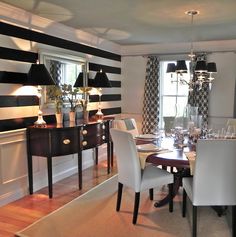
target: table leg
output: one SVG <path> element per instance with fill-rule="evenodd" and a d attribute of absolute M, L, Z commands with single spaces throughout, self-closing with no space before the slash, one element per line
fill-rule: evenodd
<path fill-rule="evenodd" d="M 190 176 L 190 172 L 189 169 L 176 169 L 179 170 L 175 173 L 173 173 L 174 175 L 173 195 L 172 198 L 173 198 L 177 195 L 179 188 L 182 184 L 182 178 L 185 177 Z M 169 203 L 171 196 L 170 198 L 169 193 L 166 197 L 161 200 L 156 202 L 154 205 L 157 209 L 157 207 L 161 207 Z"/>
<path fill-rule="evenodd" d="M 227 206 L 212 206 L 212 209 L 216 212 L 219 217 L 224 216 L 222 215 L 226 215 L 227 210 Z"/>

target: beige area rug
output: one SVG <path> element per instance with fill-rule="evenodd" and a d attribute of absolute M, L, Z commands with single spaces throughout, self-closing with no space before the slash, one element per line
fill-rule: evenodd
<path fill-rule="evenodd" d="M 99 237 L 173 237 L 191 237 L 191 229 L 190 216 L 191 208 L 188 209 L 188 216 L 182 219 L 181 212 L 181 195 L 177 196 L 174 201 L 174 212 L 169 214 L 168 206 L 157 209 L 153 206 L 154 202 L 149 200 L 148 196 L 148 192 L 143 192 L 141 196 L 140 210 L 136 226 L 132 224 L 132 217 L 134 194 L 131 189 L 124 189 L 120 213 L 115 211 L 116 202 L 117 176 L 114 176 L 106 181 L 79 197 L 57 210 L 37 221 L 25 229 L 17 233 L 16 236 L 25 237 Z M 204 208 L 199 208 L 198 237 L 230 237 L 230 231 L 225 216 L 219 218 L 211 208 L 206 207 Z M 167 191 L 165 187 L 161 187 L 159 191 L 155 189 L 155 200 L 157 200 Z"/>

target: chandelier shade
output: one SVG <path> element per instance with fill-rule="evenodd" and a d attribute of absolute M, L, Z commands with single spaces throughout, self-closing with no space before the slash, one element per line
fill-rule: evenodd
<path fill-rule="evenodd" d="M 187 68 L 185 60 L 178 60 L 177 63 L 176 68 L 176 72 L 179 73 L 187 73 Z"/>
<path fill-rule="evenodd" d="M 211 62 L 207 64 L 207 71 L 210 73 L 216 73 L 217 71 L 216 63 L 212 62 Z"/>
<path fill-rule="evenodd" d="M 178 60 L 176 65 L 172 63 L 167 64 L 167 68 L 166 72 L 171 74 L 171 79 L 173 75 L 173 73 L 176 73 L 177 77 L 176 81 L 172 80 L 172 82 L 181 82 L 181 84 L 187 84 L 189 87 L 189 91 L 193 91 L 194 87 L 195 88 L 201 89 L 204 82 L 205 83 L 209 83 L 209 89 L 211 89 L 212 80 L 214 79 L 213 74 L 218 72 L 217 71 L 216 64 L 215 62 L 211 62 L 207 63 L 206 60 L 198 59 L 197 59 L 196 55 L 193 51 L 193 18 L 194 16 L 199 14 L 200 12 L 196 10 L 191 10 L 184 13 L 190 16 L 191 16 L 191 45 L 189 57 L 190 57 L 190 79 L 189 81 L 184 79 L 183 77 L 183 73 L 187 73 L 188 71 L 185 60 Z M 194 86 L 197 85 L 197 87 Z"/>
<path fill-rule="evenodd" d="M 202 60 L 198 60 L 200 61 L 197 61 L 195 69 L 196 74 L 197 73 L 206 73 L 207 71 L 207 66 L 206 61 Z"/>
<path fill-rule="evenodd" d="M 174 73 L 176 70 L 176 65 L 173 63 L 169 63 L 167 66 L 166 74 L 167 73 Z"/>

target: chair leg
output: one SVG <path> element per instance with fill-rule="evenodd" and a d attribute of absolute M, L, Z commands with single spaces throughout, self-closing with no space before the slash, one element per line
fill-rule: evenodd
<path fill-rule="evenodd" d="M 169 205 L 169 212 L 173 212 L 173 183 L 169 184 L 168 183 L 169 193 L 169 198 L 170 196 Z"/>
<path fill-rule="evenodd" d="M 192 226 L 193 224 L 192 229 L 192 237 L 197 237 L 197 206 L 194 206 L 193 204 L 193 208 L 192 212 L 193 210 L 192 217 Z"/>
<path fill-rule="evenodd" d="M 183 194 L 182 209 L 182 217 L 185 217 L 186 215 L 186 204 L 187 194 L 184 188 L 183 190 Z"/>
<path fill-rule="evenodd" d="M 120 209 L 121 202 L 122 196 L 123 184 L 119 182 L 118 185 L 118 189 L 117 200 L 116 211 L 119 211 Z"/>
<path fill-rule="evenodd" d="M 236 237 L 236 206 L 232 206 L 232 237 Z"/>
<path fill-rule="evenodd" d="M 154 193 L 152 192 L 154 191 L 153 188 L 151 189 L 149 189 L 149 194 L 150 200 L 153 200 Z"/>
<path fill-rule="evenodd" d="M 133 214 L 133 224 L 136 224 L 138 215 L 139 204 L 140 198 L 140 192 L 136 192 L 135 195 L 134 211 Z"/>

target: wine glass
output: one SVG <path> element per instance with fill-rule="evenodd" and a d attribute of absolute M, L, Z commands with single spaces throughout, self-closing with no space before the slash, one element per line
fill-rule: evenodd
<path fill-rule="evenodd" d="M 228 125 L 227 128 L 225 135 L 225 138 L 233 138 L 235 135 L 235 126 L 233 125 Z"/>

